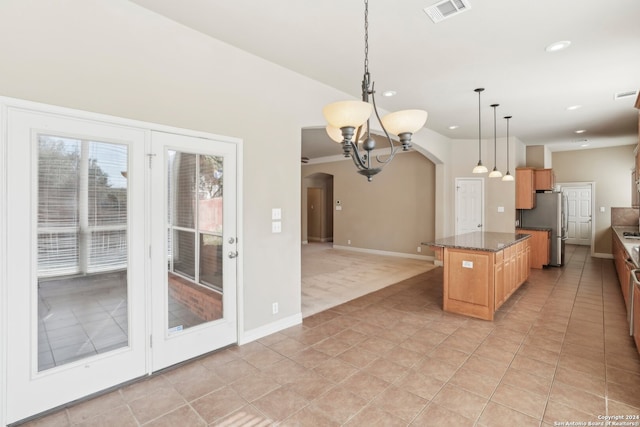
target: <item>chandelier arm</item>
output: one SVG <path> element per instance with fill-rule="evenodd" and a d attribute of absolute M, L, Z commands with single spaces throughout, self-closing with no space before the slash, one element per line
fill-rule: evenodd
<path fill-rule="evenodd" d="M 386 160 L 382 160 L 381 155 L 376 155 L 376 159 L 379 163 L 384 164 L 389 163 L 394 157 L 397 151 L 398 146 L 397 148 L 394 144 L 392 139 L 383 124 L 378 111 L 375 99 L 375 93 L 374 88 L 375 82 L 372 82 L 370 94 L 374 112 L 377 119 L 384 133 L 389 144 L 390 153 L 387 155 L 389 156 Z"/>
<path fill-rule="evenodd" d="M 351 149 L 351 156 L 353 161 L 357 168 L 361 170 L 364 169 L 368 169 L 367 165 L 364 163 L 364 159 L 361 157 L 358 149 L 356 144 L 352 141 L 350 141 Z"/>

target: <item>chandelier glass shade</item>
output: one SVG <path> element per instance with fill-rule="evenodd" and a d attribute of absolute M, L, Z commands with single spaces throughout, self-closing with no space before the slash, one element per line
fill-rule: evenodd
<path fill-rule="evenodd" d="M 404 110 L 388 114 L 380 119 L 375 100 L 374 84 L 370 79 L 370 74 L 368 68 L 368 0 L 365 0 L 364 26 L 365 30 L 365 48 L 364 71 L 362 86 L 362 101 L 353 100 L 336 102 L 326 105 L 323 109 L 323 114 L 328 124 L 326 130 L 331 139 L 342 144 L 343 152 L 345 157 L 351 157 L 359 173 L 367 177 L 368 181 L 372 181 L 372 177 L 381 171 L 383 167 L 391 161 L 399 150 L 408 151 L 411 147 L 411 136 L 423 127 L 427 119 L 427 112 L 422 110 Z M 371 127 L 369 121 L 373 113 L 378 120 L 389 146 L 389 151 L 383 156 L 371 154 L 376 144 L 370 133 Z M 396 146 L 390 134 L 397 136 L 400 142 L 400 146 Z"/>
<path fill-rule="evenodd" d="M 484 88 L 478 88 L 474 90 L 478 95 L 478 143 L 479 159 L 477 164 L 474 168 L 472 172 L 475 174 L 479 174 L 488 172 L 488 169 L 482 164 L 481 155 L 482 150 L 481 139 L 481 92 L 484 91 Z"/>

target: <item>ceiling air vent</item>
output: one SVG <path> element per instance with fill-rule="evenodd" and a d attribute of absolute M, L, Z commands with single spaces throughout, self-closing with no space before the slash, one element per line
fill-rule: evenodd
<path fill-rule="evenodd" d="M 434 23 L 437 23 L 443 20 L 463 12 L 471 8 L 471 6 L 468 0 L 445 0 L 423 9 L 425 12 Z"/>
<path fill-rule="evenodd" d="M 637 90 L 633 90 L 635 91 L 631 91 L 619 92 L 614 94 L 614 100 L 618 100 L 625 99 L 637 96 L 638 92 Z"/>

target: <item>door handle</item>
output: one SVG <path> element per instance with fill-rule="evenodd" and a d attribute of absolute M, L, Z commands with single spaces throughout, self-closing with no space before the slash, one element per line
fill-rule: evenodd
<path fill-rule="evenodd" d="M 228 255 L 228 257 L 232 259 L 237 257 L 238 256 L 238 252 L 236 251 L 230 251 Z"/>
<path fill-rule="evenodd" d="M 478 224 L 477 227 L 480 228 L 482 227 L 482 224 Z"/>

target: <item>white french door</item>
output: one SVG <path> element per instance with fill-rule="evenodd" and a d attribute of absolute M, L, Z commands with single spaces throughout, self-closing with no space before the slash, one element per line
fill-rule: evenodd
<path fill-rule="evenodd" d="M 592 239 L 592 187 L 588 185 L 580 186 L 562 186 L 562 192 L 567 196 L 568 212 L 568 222 L 567 239 L 566 243 L 570 244 L 585 245 L 591 245 Z"/>
<path fill-rule="evenodd" d="M 7 274 L 7 421 L 12 422 L 146 374 L 145 264 L 132 261 L 144 257 L 145 204 L 144 196 L 145 174 L 145 132 L 139 129 L 13 108 L 9 108 L 7 114 L 7 243 L 8 251 Z"/>
<path fill-rule="evenodd" d="M 237 255 L 236 210 L 236 145 L 231 143 L 158 132 L 152 132 L 152 192 L 151 196 L 152 320 L 152 367 L 154 371 L 233 343 L 237 342 L 236 297 L 236 259 Z"/>
<path fill-rule="evenodd" d="M 85 113 L 74 116 L 69 109 L 59 113 L 30 109 L 26 107 L 6 107 L 6 260 L 5 283 L 0 283 L 0 293 L 6 297 L 2 342 L 6 349 L 3 395 L 5 414 L 0 413 L 0 422 L 12 423 L 227 345 L 237 342 L 236 297 L 237 231 L 236 227 L 237 167 L 237 143 L 161 132 L 128 121 L 110 120 Z"/>
<path fill-rule="evenodd" d="M 456 187 L 455 212 L 456 217 L 455 230 L 456 235 L 478 231 L 483 231 L 484 211 L 484 182 L 482 178 L 456 178 L 455 183 Z"/>

